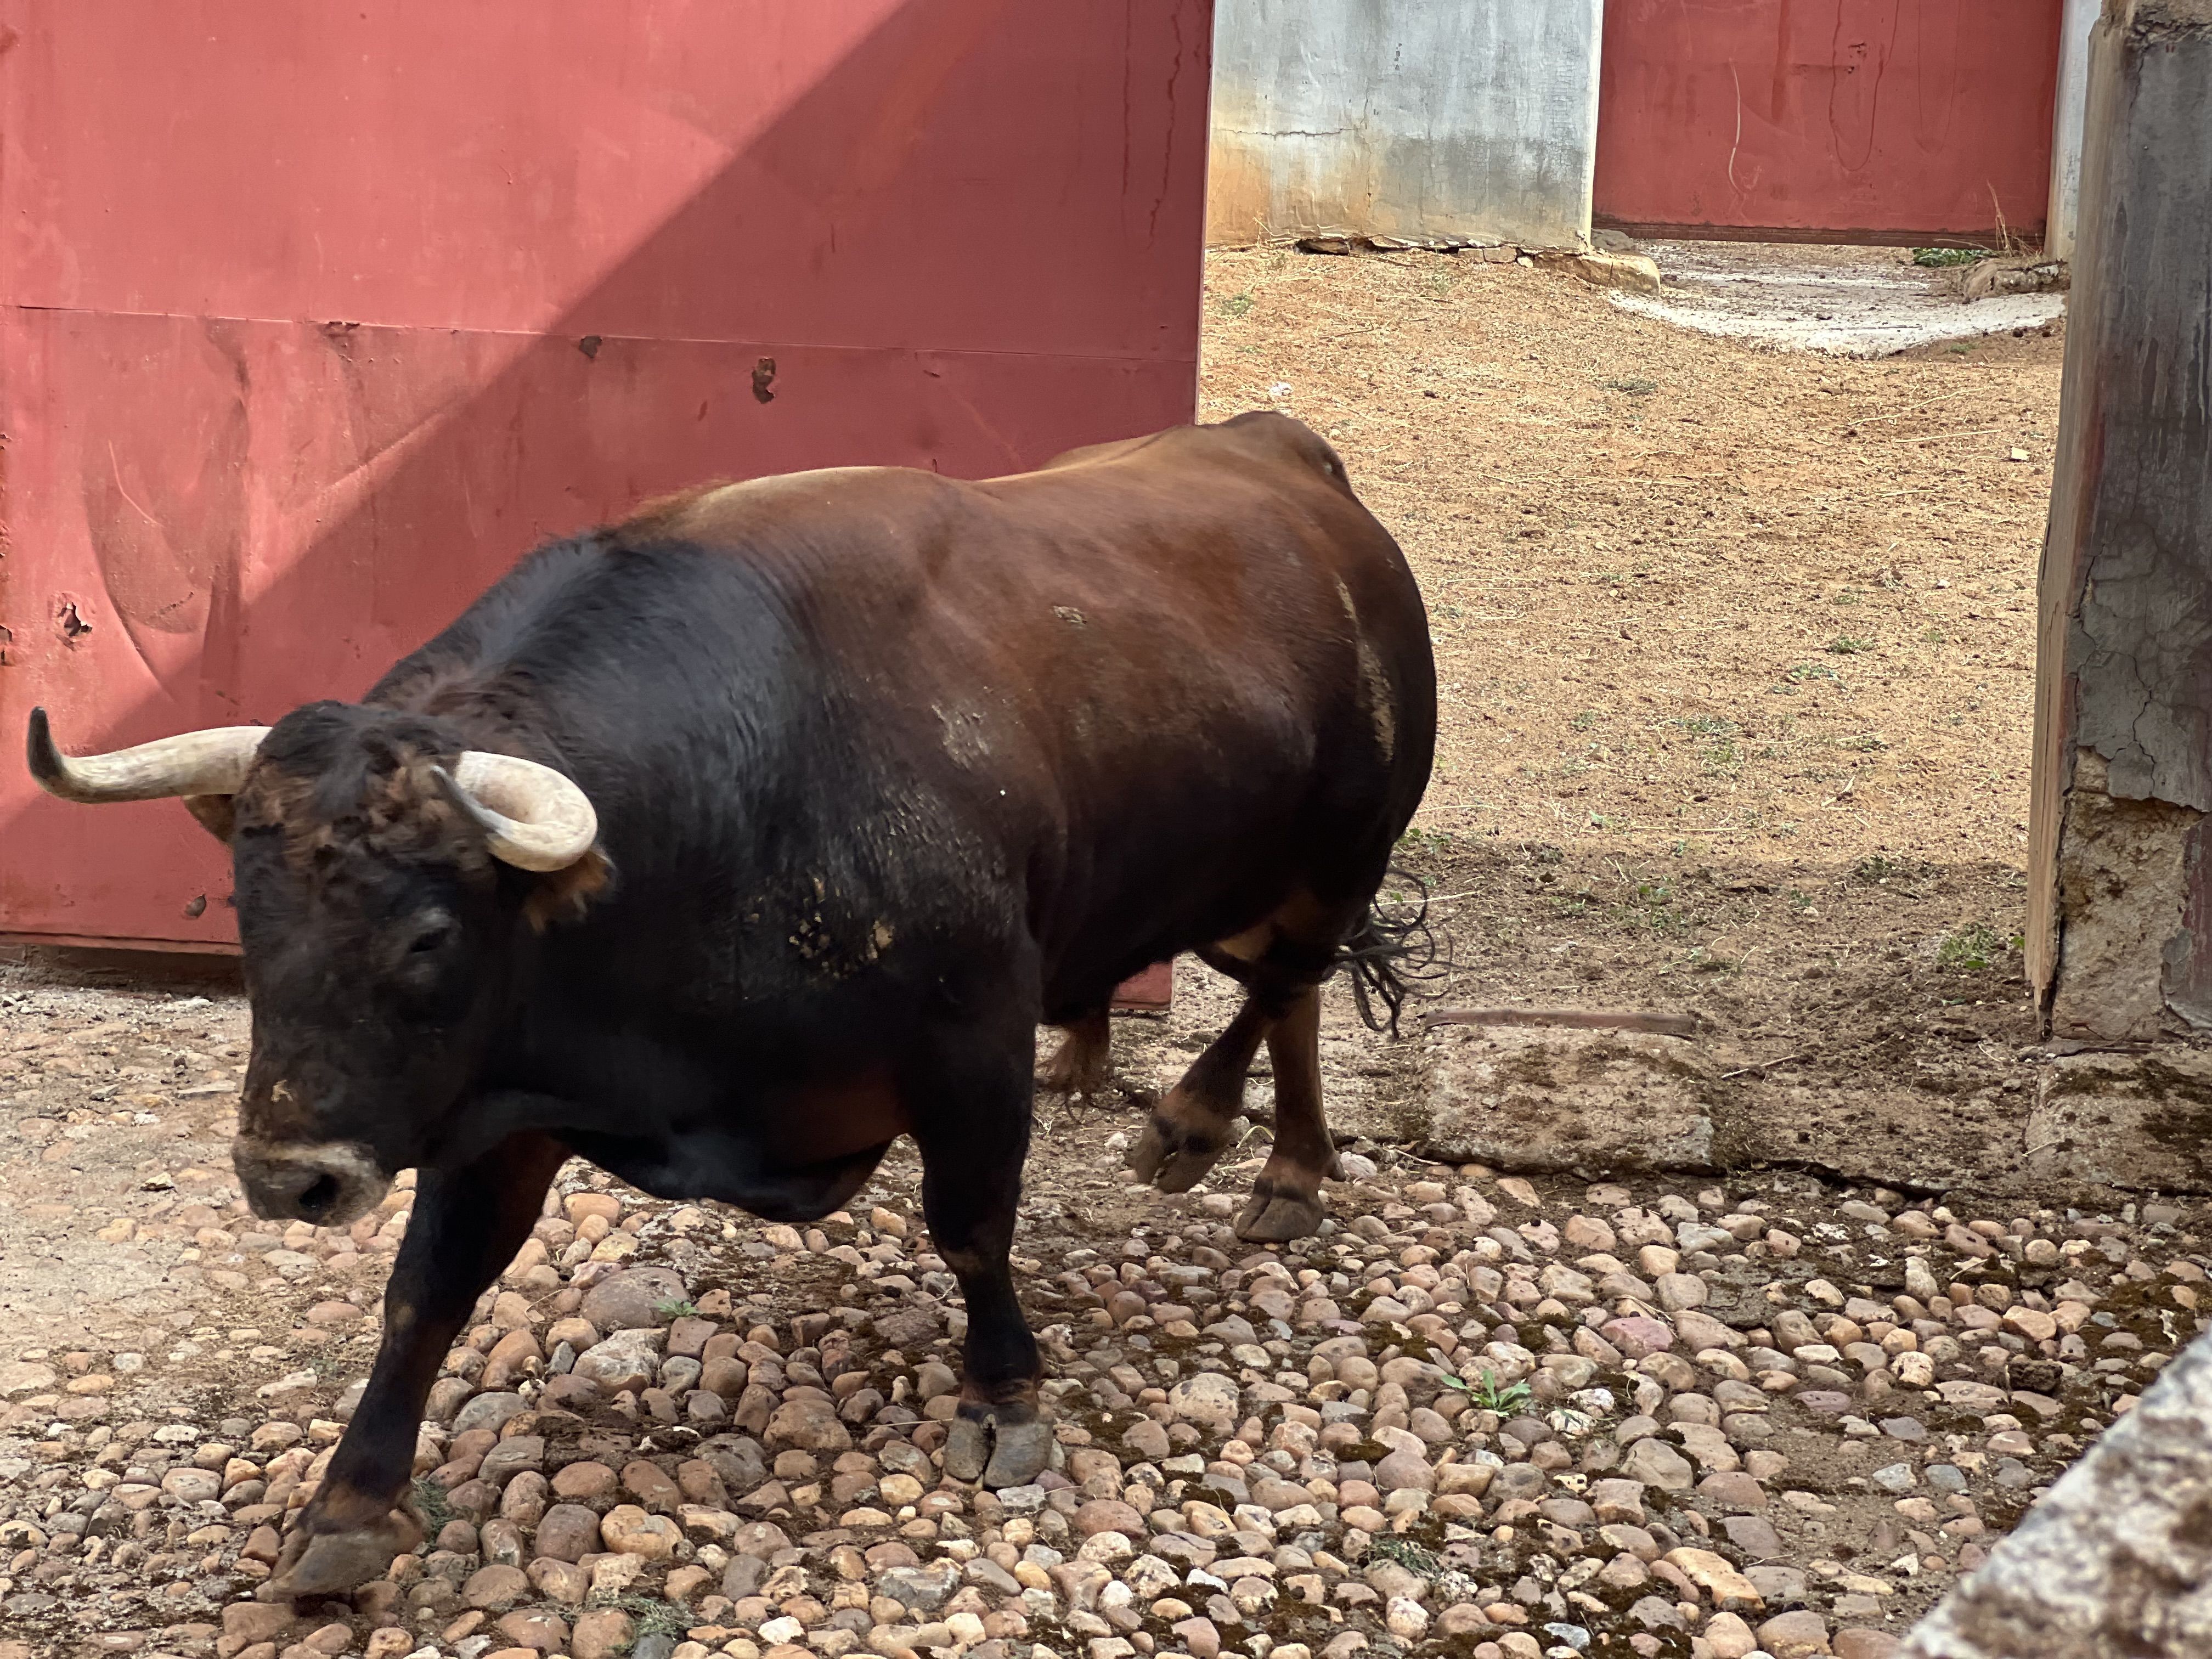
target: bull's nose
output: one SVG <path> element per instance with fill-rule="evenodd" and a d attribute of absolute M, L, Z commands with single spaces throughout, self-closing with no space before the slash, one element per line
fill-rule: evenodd
<path fill-rule="evenodd" d="M 240 1137 L 234 1145 L 234 1164 L 253 1213 L 265 1219 L 301 1219 L 316 1225 L 344 1226 L 374 1207 L 390 1185 L 366 1146 L 342 1142 L 292 1145 L 258 1142 Z"/>

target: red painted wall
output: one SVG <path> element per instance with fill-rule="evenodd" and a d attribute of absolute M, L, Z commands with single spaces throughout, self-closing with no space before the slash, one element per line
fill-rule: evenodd
<path fill-rule="evenodd" d="M 272 720 L 304 699 L 356 696 L 531 546 L 688 483 L 834 464 L 889 461 L 973 476 L 1022 469 L 1065 447 L 1188 420 L 1194 409 L 1211 0 L 538 0 L 526 7 L 367 0 L 337 8 L 189 0 L 18 0 L 0 34 L 0 738 L 15 756 L 28 708 L 45 702 L 67 748 L 108 748 L 200 725 Z M 230 939 L 226 857 L 173 802 L 84 810 L 41 797 L 14 758 L 0 764 L 0 933 L 218 948 Z"/>
<path fill-rule="evenodd" d="M 1778 239 L 1910 242 L 1940 236 L 1987 236 L 2001 222 L 2028 242 L 2039 240 L 2046 212 L 2062 0 L 1607 0 L 1603 29 L 1595 220 L 1650 234 L 1770 235 Z"/>

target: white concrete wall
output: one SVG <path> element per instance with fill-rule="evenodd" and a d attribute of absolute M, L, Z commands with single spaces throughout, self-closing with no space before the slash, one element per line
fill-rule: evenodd
<path fill-rule="evenodd" d="M 2086 118 L 2088 48 L 2091 31 L 2100 11 L 2100 0 L 2065 0 L 2055 106 L 2051 177 L 2045 250 L 2049 257 L 2070 260 L 2077 217 Z"/>
<path fill-rule="evenodd" d="M 1413 242 L 1569 246 L 1588 239 L 1595 153 L 1602 0 L 1217 0 L 1208 239 L 1218 246 L 1324 232 L 1400 238 Z"/>

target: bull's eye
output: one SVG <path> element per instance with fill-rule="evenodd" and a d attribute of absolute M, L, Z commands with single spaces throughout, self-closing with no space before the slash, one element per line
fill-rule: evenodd
<path fill-rule="evenodd" d="M 417 956 L 435 951 L 449 943 L 456 931 L 452 921 L 442 918 L 423 927 L 411 939 L 408 946 L 409 954 Z"/>

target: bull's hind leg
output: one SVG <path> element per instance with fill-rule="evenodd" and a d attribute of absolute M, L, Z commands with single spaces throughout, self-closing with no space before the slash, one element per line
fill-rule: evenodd
<path fill-rule="evenodd" d="M 1158 1109 L 1131 1161 L 1136 1174 L 1167 1192 L 1183 1192 L 1204 1176 L 1226 1149 L 1228 1125 L 1242 1109 L 1245 1074 L 1261 1040 L 1269 1046 L 1276 1091 L 1275 1147 L 1237 1225 L 1240 1237 L 1275 1243 L 1313 1232 L 1322 1218 L 1319 1182 L 1339 1169 L 1322 1109 L 1318 1059 L 1319 986 L 1333 969 L 1338 948 L 1365 907 L 1346 915 L 1301 895 L 1259 927 L 1198 953 L 1207 963 L 1245 986 L 1248 996 L 1238 1015 Z"/>
<path fill-rule="evenodd" d="M 1150 1181 L 1164 1192 L 1182 1194 L 1201 1180 L 1228 1148 L 1228 1124 L 1241 1112 L 1247 1072 L 1273 1018 L 1273 1012 L 1255 995 L 1249 995 L 1236 1018 L 1189 1068 L 1170 1093 L 1158 1103 L 1131 1158 L 1132 1169 L 1140 1181 Z"/>
<path fill-rule="evenodd" d="M 1093 1097 L 1104 1090 L 1109 1080 L 1111 1048 L 1111 1025 L 1109 1008 L 1102 1007 L 1066 1027 L 1063 1039 L 1037 1077 L 1037 1087 L 1043 1091 L 1084 1097 Z"/>
<path fill-rule="evenodd" d="M 1298 994 L 1287 1011 L 1270 1025 L 1267 1038 L 1273 1073 L 1275 1103 L 1274 1148 L 1255 1183 L 1252 1198 L 1236 1221 L 1238 1237 L 1253 1242 L 1282 1242 L 1315 1233 L 1324 1216 L 1320 1182 L 1342 1171 L 1324 1115 L 1318 1054 L 1320 988 L 1310 987 Z"/>

